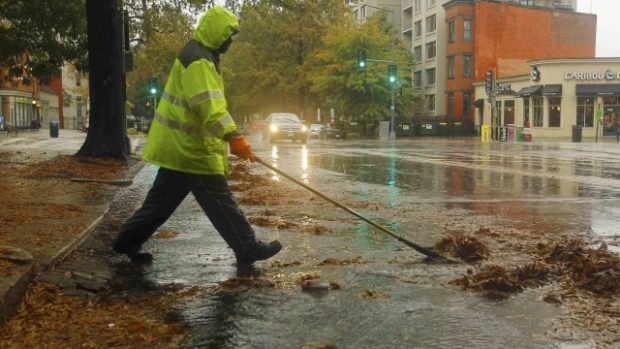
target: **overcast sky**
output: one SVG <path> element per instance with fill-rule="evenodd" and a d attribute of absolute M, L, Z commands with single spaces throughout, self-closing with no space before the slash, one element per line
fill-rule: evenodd
<path fill-rule="evenodd" d="M 620 1 L 616 0 L 578 0 L 578 4 L 577 8 L 578 12 L 597 14 L 597 25 L 596 54 L 597 57 L 620 57 L 620 24 Z"/>

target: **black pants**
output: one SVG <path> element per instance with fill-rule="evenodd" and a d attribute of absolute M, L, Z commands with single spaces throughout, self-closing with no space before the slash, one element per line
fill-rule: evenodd
<path fill-rule="evenodd" d="M 160 168 L 154 183 L 141 207 L 122 225 L 120 233 L 115 242 L 115 248 L 124 251 L 130 251 L 140 247 L 167 220 L 188 194 L 190 190 L 218 232 L 237 255 L 246 253 L 252 250 L 256 245 L 255 234 L 246 217 L 235 201 L 223 175 L 196 175 Z"/>

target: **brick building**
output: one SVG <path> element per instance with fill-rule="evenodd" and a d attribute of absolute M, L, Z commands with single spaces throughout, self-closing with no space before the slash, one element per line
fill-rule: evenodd
<path fill-rule="evenodd" d="M 550 58 L 593 58 L 595 54 L 596 30 L 596 15 L 575 12 L 569 7 L 535 7 L 520 3 L 488 0 L 452 0 L 442 4 L 445 10 L 446 36 L 446 67 L 445 112 L 448 119 L 470 122 L 474 124 L 482 124 L 475 117 L 474 105 L 482 109 L 488 102 L 480 97 L 475 101 L 473 82 L 484 80 L 487 72 L 492 70 L 497 78 L 529 74 L 531 68 L 527 61 Z"/>

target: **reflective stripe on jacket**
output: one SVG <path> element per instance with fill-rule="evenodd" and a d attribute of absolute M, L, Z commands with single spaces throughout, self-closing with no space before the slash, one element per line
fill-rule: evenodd
<path fill-rule="evenodd" d="M 166 84 L 147 138 L 143 156 L 144 160 L 165 168 L 188 173 L 201 174 L 228 174 L 228 143 L 223 140 L 224 135 L 234 132 L 238 128 L 228 112 L 222 77 L 220 73 L 217 51 L 221 44 L 229 38 L 238 27 L 238 22 L 235 16 L 225 9 L 217 7 L 209 10 L 203 16 L 194 34 L 194 39 L 187 44 L 175 60 Z"/>

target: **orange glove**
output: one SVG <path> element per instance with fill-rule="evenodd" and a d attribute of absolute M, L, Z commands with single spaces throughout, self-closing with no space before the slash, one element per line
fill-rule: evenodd
<path fill-rule="evenodd" d="M 238 136 L 231 138 L 229 142 L 230 148 L 232 154 L 237 156 L 242 159 L 249 160 L 253 162 L 256 160 L 251 148 L 243 136 Z"/>

